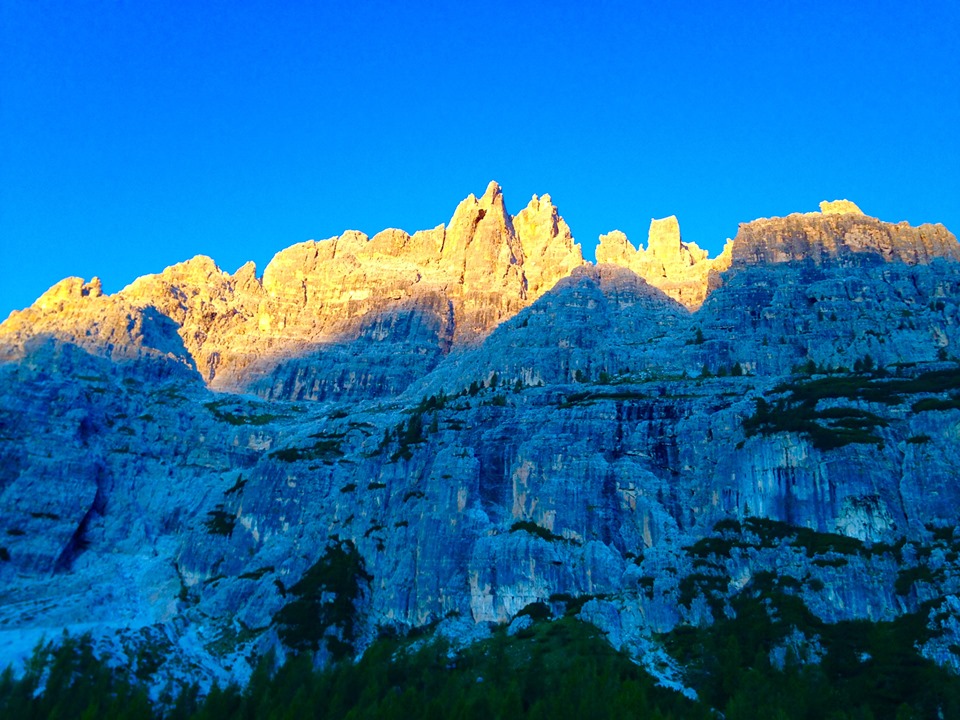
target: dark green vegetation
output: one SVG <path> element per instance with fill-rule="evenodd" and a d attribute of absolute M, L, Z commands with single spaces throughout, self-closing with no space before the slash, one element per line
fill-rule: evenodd
<path fill-rule="evenodd" d="M 649 399 L 648 395 L 636 390 L 625 389 L 620 391 L 592 391 L 572 393 L 566 396 L 559 406 L 566 408 L 582 404 L 587 404 L 601 400 L 627 401 L 634 400 L 642 400 Z"/>
<path fill-rule="evenodd" d="M 391 461 L 396 461 L 401 458 L 407 460 L 412 458 L 411 446 L 427 442 L 423 430 L 423 411 L 417 408 L 406 423 L 401 423 L 394 433 L 399 447 L 391 456 Z M 387 447 L 392 439 L 389 433 L 384 436 L 383 447 Z"/>
<path fill-rule="evenodd" d="M 764 518 L 747 518 L 743 523 L 732 519 L 719 521 L 714 527 L 714 533 L 685 548 L 686 553 L 694 558 L 728 557 L 734 548 L 774 548 L 785 542 L 795 548 L 802 549 L 808 558 L 831 553 L 846 555 L 887 552 L 887 546 L 868 546 L 858 539 L 834 533 L 817 532 L 811 529 Z"/>
<path fill-rule="evenodd" d="M 51 643 L 37 648 L 22 677 L 16 680 L 9 668 L 0 675 L 0 717 L 21 720 L 45 720 L 49 718 L 113 720 L 139 720 L 158 716 L 149 698 L 146 687 L 124 667 L 112 668 L 95 656 L 91 639 L 87 636 L 77 639 L 66 637 L 58 647 Z M 196 704 L 196 688 L 182 694 L 183 700 Z M 189 715 L 171 713 L 170 717 L 189 717 Z"/>
<path fill-rule="evenodd" d="M 894 585 L 896 593 L 900 595 L 907 595 L 913 586 L 920 582 L 931 584 L 943 579 L 944 575 L 943 570 L 938 570 L 934 571 L 925 565 L 919 565 L 911 567 L 905 568 L 899 571 Z"/>
<path fill-rule="evenodd" d="M 928 411 L 940 411 L 956 409 L 960 409 L 960 397 L 955 393 L 948 399 L 930 398 L 926 398 L 916 401 L 912 406 L 912 410 L 917 413 Z"/>
<path fill-rule="evenodd" d="M 0 676 L 0 718 L 174 718 L 178 719 L 263 718 L 717 718 L 729 720 L 790 719 L 868 720 L 960 717 L 960 678 L 921 656 L 918 647 L 941 632 L 928 626 L 928 618 L 941 618 L 940 600 L 920 604 L 917 611 L 889 622 L 851 621 L 827 624 L 810 612 L 803 599 L 826 588 L 815 578 L 783 571 L 755 571 L 742 589 L 732 591 L 723 563 L 742 554 L 769 548 L 789 549 L 817 564 L 831 565 L 884 555 L 899 559 L 911 552 L 921 563 L 901 569 L 895 591 L 906 595 L 918 584 L 936 582 L 939 571 L 928 566 L 930 556 L 960 549 L 960 536 L 954 526 L 927 525 L 928 542 L 873 543 L 760 518 L 720 520 L 710 534 L 684 549 L 697 570 L 680 580 L 680 602 L 688 606 L 702 596 L 713 613 L 714 623 L 707 627 L 682 626 L 659 638 L 670 654 L 687 670 L 683 681 L 698 692 L 697 702 L 658 686 L 647 672 L 610 647 L 595 629 L 574 617 L 592 596 L 555 595 L 520 611 L 534 623 L 511 638 L 501 626 L 489 639 L 459 650 L 425 632 L 402 639 L 389 629 L 355 662 L 356 614 L 371 579 L 354 544 L 334 538 L 314 564 L 290 589 L 279 586 L 288 603 L 274 617 L 279 637 L 292 654 L 279 668 L 270 656 L 263 659 L 246 687 L 215 687 L 202 699 L 196 686 L 166 688 L 158 702 L 150 701 L 145 682 L 165 661 L 164 653 L 147 648 L 131 663 L 97 660 L 90 638 L 71 638 L 39 648 L 19 680 L 8 671 Z M 555 542 L 563 539 L 529 521 L 517 521 L 510 529 Z M 275 568 L 264 567 L 240 577 L 257 582 Z M 553 621 L 551 605 L 565 604 L 564 617 Z M 656 580 L 645 576 L 639 582 L 652 593 Z M 414 503 L 424 493 L 410 490 L 403 499 Z M 313 665 L 318 655 L 332 662 L 321 670 Z M 230 493 L 243 492 L 239 476 Z M 211 525 L 224 520 L 211 512 Z"/>
<path fill-rule="evenodd" d="M 352 542 L 335 540 L 326 549 L 323 555 L 287 593 L 293 597 L 275 616 L 281 641 L 288 647 L 298 651 L 318 652 L 323 646 L 336 661 L 353 653 L 355 636 L 355 605 L 363 590 L 363 585 L 372 579 L 365 571 L 362 558 Z"/>
<path fill-rule="evenodd" d="M 921 373 L 913 377 L 891 377 L 883 370 L 874 371 L 872 362 L 859 361 L 861 371 L 855 374 L 830 375 L 779 386 L 772 393 L 777 396 L 771 401 L 758 397 L 754 414 L 743 421 L 746 436 L 793 432 L 806 435 L 819 450 L 830 450 L 853 443 L 884 444 L 876 429 L 887 426 L 887 421 L 875 414 L 856 407 L 820 407 L 821 401 L 837 402 L 841 400 L 889 405 L 898 405 L 907 401 L 908 397 L 916 394 L 953 392 L 950 399 L 925 398 L 914 401 L 911 408 L 915 412 L 960 408 L 960 369 L 937 370 Z"/>
<path fill-rule="evenodd" d="M 803 598 L 826 590 L 823 581 L 804 572 L 793 575 L 788 567 L 777 572 L 755 571 L 741 590 L 732 593 L 724 561 L 763 548 L 793 548 L 821 567 L 841 566 L 859 556 L 865 560 L 886 556 L 900 562 L 908 549 L 921 563 L 901 569 L 895 580 L 895 592 L 907 596 L 917 584 L 934 584 L 943 579 L 943 572 L 924 564 L 934 549 L 951 551 L 956 541 L 954 527 L 928 525 L 933 545 L 902 541 L 895 544 L 866 544 L 856 539 L 753 517 L 742 522 L 730 519 L 715 524 L 713 533 L 685 549 L 698 571 L 680 580 L 680 602 L 688 607 L 701 596 L 713 613 L 714 623 L 708 627 L 680 627 L 662 638 L 671 653 L 689 670 L 688 679 L 707 704 L 724 712 L 727 718 L 911 718 L 960 717 L 960 678 L 920 655 L 918 647 L 944 632 L 928 626 L 928 618 L 941 619 L 941 599 L 920 604 L 917 611 L 888 622 L 849 621 L 832 624 L 823 622 L 808 609 Z"/>
<path fill-rule="evenodd" d="M 868 544 L 858 539 L 834 533 L 818 532 L 811 529 L 762 518 L 749 518 L 741 522 L 730 519 L 717 522 L 712 533 L 683 549 L 693 560 L 695 572 L 681 579 L 678 585 L 680 604 L 689 608 L 697 597 L 702 597 L 712 611 L 714 619 L 726 615 L 731 578 L 724 563 L 736 555 L 762 549 L 791 548 L 795 552 L 804 554 L 817 568 L 844 567 L 856 556 L 868 561 L 886 557 L 887 561 L 903 562 L 907 550 L 918 564 L 902 567 L 899 571 L 893 588 L 898 595 L 907 596 L 921 584 L 938 586 L 947 576 L 941 567 L 930 567 L 930 559 L 934 550 L 941 551 L 943 557 L 955 559 L 960 551 L 960 538 L 954 538 L 954 527 L 929 525 L 925 526 L 932 536 L 932 544 L 901 540 L 894 544 L 879 542 Z M 805 572 L 794 577 L 785 570 L 776 576 L 780 587 L 798 595 L 803 588 L 818 592 L 824 589 L 823 581 Z M 762 578 L 767 572 L 755 572 L 754 578 Z M 804 567 L 801 561 L 796 567 Z"/>
<path fill-rule="evenodd" d="M 210 534 L 221 535 L 228 537 L 232 535 L 236 522 L 236 516 L 225 510 L 223 504 L 218 504 L 215 509 L 207 513 L 208 518 L 204 523 L 205 528 Z"/>
<path fill-rule="evenodd" d="M 770 718 L 850 720 L 960 717 L 960 678 L 921 656 L 914 645 L 932 636 L 925 623 L 930 606 L 891 622 L 846 621 L 834 624 L 823 623 L 811 613 L 783 579 L 770 573 L 757 573 L 745 589 L 731 601 L 733 617 L 723 617 L 708 628 L 681 627 L 663 638 L 670 652 L 689 669 L 689 678 L 704 703 L 722 710 L 728 720 L 765 720 Z"/>
<path fill-rule="evenodd" d="M 817 411 L 816 400 L 797 400 L 792 396 L 769 403 L 763 398 L 758 398 L 754 415 L 744 420 L 743 427 L 748 437 L 757 434 L 767 435 L 782 432 L 794 432 L 806 435 L 818 450 L 830 450 L 854 443 L 870 443 L 881 445 L 883 440 L 873 432 L 875 428 L 886 426 L 887 422 L 873 413 L 853 408 L 832 407 Z"/>
<path fill-rule="evenodd" d="M 444 639 L 418 640 L 382 636 L 357 663 L 346 660 L 317 671 L 310 652 L 297 653 L 278 669 L 270 655 L 262 660 L 246 688 L 216 687 L 202 700 L 195 685 L 163 693 L 159 704 L 150 703 L 144 686 L 123 663 L 113 667 L 95 657 L 89 638 L 65 639 L 58 649 L 51 644 L 37 650 L 23 677 L 15 680 L 9 670 L 0 677 L 0 718 L 96 718 L 247 719 L 316 718 L 713 718 L 717 708 L 727 720 L 807 719 L 854 720 L 960 717 L 960 679 L 919 656 L 913 645 L 930 634 L 925 625 L 926 611 L 881 624 L 859 621 L 826 625 L 813 616 L 797 598 L 785 592 L 777 578 L 769 574 L 756 577 L 733 602 L 737 617 L 723 619 L 709 628 L 679 628 L 663 638 L 669 650 L 689 668 L 687 680 L 700 694 L 696 702 L 658 686 L 651 676 L 605 642 L 597 630 L 569 616 L 552 622 L 542 602 L 524 613 L 534 619 L 534 625 L 510 638 L 501 627 L 488 639 L 455 651 Z"/>
<path fill-rule="evenodd" d="M 328 434 L 318 433 L 310 436 L 316 439 L 314 443 L 308 447 L 302 448 L 295 447 L 279 449 L 271 452 L 270 456 L 286 462 L 294 462 L 304 460 L 319 460 L 327 462 L 331 462 L 345 455 L 341 448 L 344 435 L 333 433 Z"/>
<path fill-rule="evenodd" d="M 316 563 L 285 594 L 288 603 L 274 616 L 279 637 L 292 654 L 279 669 L 270 655 L 262 660 L 247 687 L 215 687 L 202 699 L 196 686 L 168 688 L 156 704 L 147 697 L 144 668 L 158 669 L 164 657 L 140 653 L 133 665 L 97 660 L 88 637 L 40 647 L 21 678 L 15 680 L 9 670 L 0 677 L 0 717 L 33 718 L 272 718 L 714 718 L 719 710 L 727 720 L 793 719 L 868 720 L 960 717 L 960 678 L 921 656 L 918 648 L 941 633 L 928 619 L 942 620 L 940 600 L 922 603 L 915 612 L 887 622 L 850 621 L 826 624 L 809 610 L 803 598 L 826 589 L 817 578 L 756 570 L 743 588 L 732 593 L 723 563 L 741 552 L 784 547 L 826 565 L 883 555 L 902 556 L 908 543 L 868 545 L 858 540 L 764 519 L 718 521 L 710 534 L 685 549 L 697 570 L 680 581 L 680 602 L 688 606 L 701 595 L 713 612 L 714 624 L 702 627 L 681 626 L 660 638 L 665 648 L 686 670 L 684 682 L 699 694 L 697 702 L 658 686 L 646 671 L 609 646 L 598 631 L 575 617 L 591 596 L 556 595 L 521 610 L 533 623 L 510 637 L 502 626 L 490 638 L 459 650 L 423 631 L 402 639 L 390 628 L 355 663 L 356 611 L 371 579 L 354 544 L 334 538 Z M 959 544 L 954 526 L 927 526 L 932 545 L 908 544 L 918 558 L 928 557 L 936 547 L 946 552 Z M 922 564 L 902 570 L 896 581 L 896 592 L 909 593 L 915 584 L 935 581 L 937 572 Z M 520 521 L 510 529 L 555 541 L 560 538 L 533 523 Z M 565 604 L 563 618 L 552 620 L 551 604 Z M 253 582 L 274 569 L 267 566 L 246 576 Z M 317 656 L 333 662 L 322 670 L 314 667 Z"/>
<path fill-rule="evenodd" d="M 524 520 L 513 522 L 509 532 L 525 532 L 551 542 L 555 541 L 564 542 L 573 542 L 572 540 L 556 534 L 532 521 Z"/>
<path fill-rule="evenodd" d="M 244 412 L 245 408 L 228 400 L 221 400 L 206 403 L 205 406 L 217 420 L 234 425 L 265 425 L 285 416 L 268 413 L 257 413 L 253 414 Z M 234 404 L 232 410 L 223 409 L 227 404 Z"/>
<path fill-rule="evenodd" d="M 704 707 L 656 685 L 654 680 L 624 654 L 616 652 L 589 626 L 567 617 L 555 622 L 540 621 L 517 637 L 508 637 L 502 628 L 491 638 L 455 652 L 442 638 L 420 643 L 384 637 L 372 646 L 358 663 L 340 662 L 325 670 L 315 670 L 309 653 L 298 654 L 274 672 L 272 657 L 264 658 L 246 688 L 216 688 L 201 701 L 195 687 L 183 689 L 175 697 L 168 695 L 166 713 L 150 703 L 144 690 L 122 667 L 112 670 L 93 656 L 89 639 L 68 640 L 59 651 L 49 648 L 39 653 L 25 677 L 15 681 L 8 671 L 0 680 L 0 716 L 25 720 L 45 718 L 195 718 L 199 720 L 309 718 L 474 718 L 485 720 L 492 718 L 711 718 Z M 46 670 L 50 670 L 46 693 L 33 697 Z"/>

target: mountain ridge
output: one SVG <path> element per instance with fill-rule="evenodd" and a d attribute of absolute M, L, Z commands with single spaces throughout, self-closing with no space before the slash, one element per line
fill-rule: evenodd
<path fill-rule="evenodd" d="M 428 354 L 437 360 L 456 346 L 475 344 L 580 266 L 589 265 L 549 195 L 535 196 L 515 217 L 507 213 L 499 184 L 492 181 L 480 199 L 471 194 L 458 205 L 448 225 L 413 233 L 388 228 L 371 237 L 353 230 L 326 240 L 301 242 L 278 252 L 259 277 L 251 261 L 230 275 L 202 255 L 139 278 L 114 295 L 104 296 L 99 279 L 68 278 L 54 285 L 29 308 L 14 312 L 0 327 L 0 338 L 9 358 L 36 329 L 62 334 L 86 347 L 107 346 L 110 355 L 135 356 L 142 339 L 143 309 L 152 307 L 175 323 L 191 362 L 213 389 L 240 390 L 266 378 L 284 357 L 298 357 L 318 347 L 363 335 L 362 318 L 398 305 L 421 306 Z M 715 259 L 695 244 L 683 242 L 676 216 L 651 221 L 646 247 L 635 247 L 619 230 L 600 236 L 597 263 L 625 267 L 690 310 L 697 311 L 732 267 L 803 260 L 840 262 L 866 253 L 909 264 L 927 264 L 938 258 L 960 260 L 956 238 L 941 225 L 890 224 L 865 215 L 852 202 L 821 202 L 821 211 L 742 223 L 736 236 Z"/>
<path fill-rule="evenodd" d="M 155 683 L 245 679 L 264 653 L 294 653 L 305 636 L 317 664 L 367 648 L 379 634 L 429 629 L 467 644 L 539 605 L 589 621 L 673 687 L 693 682 L 679 660 L 666 658 L 662 635 L 726 621 L 738 603 L 755 596 L 800 603 L 817 623 L 913 617 L 925 633 L 915 639 L 916 653 L 960 670 L 960 564 L 957 560 L 960 451 L 960 264 L 955 239 L 944 227 L 883 224 L 844 205 L 744 224 L 728 248 L 725 270 L 680 237 L 675 220 L 653 221 L 654 241 L 641 251 L 617 236 L 608 248 L 650 272 L 650 281 L 622 263 L 585 263 L 552 200 L 539 196 L 515 217 L 506 214 L 498 185 L 461 202 L 450 225 L 416 233 L 349 234 L 285 248 L 260 279 L 251 263 L 230 275 L 202 256 L 143 278 L 109 297 L 98 282 L 67 278 L 0 327 L 0 660 L 22 660 L 42 634 L 91 628 L 105 653 L 163 659 L 148 674 Z M 816 657 L 817 626 L 795 625 L 790 647 Z M 337 584 L 335 568 L 349 561 L 355 583 Z"/>

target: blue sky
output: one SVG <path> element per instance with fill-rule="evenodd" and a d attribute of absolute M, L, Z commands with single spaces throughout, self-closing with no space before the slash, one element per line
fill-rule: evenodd
<path fill-rule="evenodd" d="M 458 201 L 495 179 L 503 186 L 508 210 L 516 214 L 534 193 L 550 193 L 590 259 L 599 234 L 617 228 L 642 243 L 650 218 L 677 214 L 684 238 L 716 253 L 744 220 L 816 209 L 821 199 L 850 198 L 868 213 L 889 221 L 940 222 L 960 232 L 960 13 L 955 2 L 717 2 L 407 2 L 164 2 L 0 1 L 0 162 L 0 318 L 29 303 L 63 276 L 99 277 L 114 292 L 137 277 L 203 252 L 231 272 L 251 258 L 260 269 L 280 249 L 306 239 L 331 237 L 351 227 L 372 234 L 388 226 L 413 231 L 448 221 Z"/>

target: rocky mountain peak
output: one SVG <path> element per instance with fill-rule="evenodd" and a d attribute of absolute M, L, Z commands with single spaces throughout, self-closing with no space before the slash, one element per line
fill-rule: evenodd
<path fill-rule="evenodd" d="M 637 248 L 631 243 L 626 234 L 619 230 L 613 230 L 608 233 L 600 235 L 596 255 L 598 264 L 612 264 L 626 266 L 631 258 L 637 253 Z"/>
<path fill-rule="evenodd" d="M 248 261 L 235 272 L 232 278 L 235 287 L 248 292 L 260 287 L 260 282 L 257 273 L 256 264 L 252 261 Z"/>
<path fill-rule="evenodd" d="M 682 253 L 682 245 L 679 224 L 675 214 L 663 219 L 651 219 L 648 234 L 647 251 L 654 257 L 660 257 L 666 259 L 671 259 Z"/>
<path fill-rule="evenodd" d="M 830 214 L 864 214 L 855 203 L 845 200 L 823 201 L 819 204 L 821 214 L 827 215 Z"/>
<path fill-rule="evenodd" d="M 488 184 L 488 185 L 481 199 L 481 204 L 491 204 L 496 202 L 498 198 L 502 205 L 502 189 L 498 182 L 492 179 Z"/>
<path fill-rule="evenodd" d="M 36 306 L 45 311 L 51 311 L 62 309 L 64 305 L 85 297 L 99 298 L 103 293 L 100 279 L 96 276 L 88 283 L 78 277 L 69 277 L 58 282 L 43 294 L 36 302 Z"/>
<path fill-rule="evenodd" d="M 853 203 L 846 200 L 820 203 L 821 212 L 791 214 L 781 218 L 765 218 L 741 224 L 733 246 L 733 264 L 738 265 L 759 265 L 808 260 L 818 266 L 827 263 L 851 264 L 865 262 L 903 262 L 909 264 L 927 264 L 938 258 L 960 260 L 960 249 L 955 236 L 941 224 L 923 224 L 915 228 L 904 222 L 893 224 L 863 214 Z"/>
<path fill-rule="evenodd" d="M 155 351 L 137 344 L 159 336 L 135 329 L 152 326 L 150 318 L 166 317 L 183 343 L 176 356 L 187 354 L 210 387 L 317 399 L 325 396 L 321 355 L 346 374 L 331 387 L 401 388 L 409 379 L 405 369 L 386 381 L 387 357 L 379 369 L 357 372 L 351 344 L 402 337 L 420 352 L 423 367 L 429 368 L 454 347 L 480 343 L 499 324 L 515 315 L 585 263 L 580 248 L 549 194 L 535 195 L 515 217 L 508 214 L 500 185 L 492 181 L 479 198 L 471 194 L 458 205 L 449 223 L 413 233 L 390 227 L 371 237 L 352 229 L 337 237 L 295 244 L 277 253 L 258 279 L 255 265 L 248 263 L 231 276 L 202 254 L 137 280 L 116 295 L 104 296 L 99 280 L 65 279 L 50 289 L 29 310 L 14 314 L 0 329 L 5 356 L 20 356 L 27 341 L 41 334 L 74 343 L 95 354 L 135 358 Z M 676 216 L 651 220 L 646 246 L 635 247 L 622 231 L 601 235 L 596 262 L 617 265 L 634 273 L 666 297 L 695 312 L 724 281 L 730 264 L 755 266 L 803 259 L 817 264 L 859 262 L 869 258 L 923 265 L 939 258 L 960 260 L 956 238 L 940 225 L 889 224 L 862 214 L 852 202 L 843 200 L 823 203 L 819 212 L 746 222 L 717 259 L 682 237 Z M 177 344 L 152 339 L 153 349 Z"/>
<path fill-rule="evenodd" d="M 581 249 L 575 242 L 569 227 L 560 215 L 549 194 L 544 194 L 541 198 L 534 194 L 528 205 L 513 218 L 513 227 L 519 240 L 524 261 L 524 270 L 527 294 L 536 297 L 552 287 L 559 279 L 568 275 L 575 268 L 583 264 Z"/>
<path fill-rule="evenodd" d="M 483 276 L 495 271 L 496 266 L 510 266 L 522 261 L 522 253 L 516 240 L 510 217 L 506 210 L 500 186 L 495 182 L 491 182 L 482 196 L 478 199 L 472 194 L 461 202 L 450 221 L 446 234 L 441 261 L 444 271 L 453 277 L 459 276 L 462 282 L 484 284 Z"/>
<path fill-rule="evenodd" d="M 718 271 L 724 269 L 708 258 L 708 253 L 693 243 L 684 243 L 681 238 L 679 224 L 675 215 L 665 218 L 651 220 L 646 248 L 635 249 L 623 232 L 615 231 L 601 236 L 597 252 L 597 262 L 620 265 L 631 270 L 672 299 L 692 310 L 699 309 L 707 295 L 711 270 Z"/>
<path fill-rule="evenodd" d="M 40 329 L 98 353 L 107 352 L 104 331 L 111 327 L 111 355 L 137 357 L 138 348 L 117 348 L 140 337 L 119 332 L 130 317 L 149 307 L 171 320 L 202 376 L 213 388 L 245 389 L 264 382 L 279 365 L 367 337 L 384 338 L 403 331 L 435 360 L 455 345 L 481 341 L 497 324 L 522 310 L 583 262 L 582 253 L 548 194 L 533 200 L 515 219 L 507 212 L 499 183 L 491 182 L 479 198 L 472 194 L 460 203 L 448 224 L 412 234 L 391 227 L 371 237 L 351 229 L 336 237 L 299 243 L 277 253 L 258 280 L 254 263 L 247 263 L 232 276 L 220 269 L 212 259 L 201 255 L 167 268 L 161 273 L 140 277 L 119 293 L 92 304 L 86 301 L 103 296 L 99 282 L 69 278 L 52 287 L 18 322 L 0 326 L 0 338 L 18 347 Z M 296 385 L 305 383 L 315 370 L 300 370 Z"/>
<path fill-rule="evenodd" d="M 537 196 L 510 217 L 497 184 L 463 201 L 449 224 L 413 233 L 394 228 L 301 242 L 277 253 L 259 278 L 252 262 L 229 275 L 203 255 L 139 279 L 117 294 L 105 295 L 98 280 L 66 278 L 0 327 L 0 666 L 41 637 L 89 629 L 136 676 L 155 674 L 154 688 L 247 677 L 265 653 L 311 651 L 318 663 L 368 647 L 378 635 L 430 628 L 467 642 L 497 622 L 528 630 L 535 614 L 576 615 L 598 625 L 613 643 L 663 668 L 665 632 L 690 633 L 743 608 L 810 618 L 811 648 L 839 621 L 907 618 L 926 654 L 957 669 L 960 620 L 958 437 L 960 433 L 960 247 L 943 226 L 891 224 L 854 212 L 817 212 L 746 222 L 717 259 L 682 238 L 676 217 L 652 220 L 645 248 L 617 230 L 601 237 L 597 267 L 585 262 L 550 195 Z M 792 652 L 790 639 L 757 652 Z M 852 633 L 840 627 L 845 656 Z M 318 644 L 297 648 L 307 632 Z"/>

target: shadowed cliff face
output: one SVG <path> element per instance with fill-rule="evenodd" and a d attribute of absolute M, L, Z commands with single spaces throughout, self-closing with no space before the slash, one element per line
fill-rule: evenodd
<path fill-rule="evenodd" d="M 424 293 L 416 298 L 392 303 L 382 309 L 372 310 L 359 318 L 342 334 L 321 343 L 302 343 L 294 356 L 288 349 L 275 355 L 255 359 L 244 370 L 243 388 L 264 398 L 312 401 L 349 398 L 355 399 L 397 396 L 406 389 L 412 380 L 432 370 L 450 351 L 454 344 L 456 322 L 453 303 L 442 294 L 431 295 Z"/>
<path fill-rule="evenodd" d="M 960 543 L 951 530 L 960 523 L 960 365 L 960 259 L 955 238 L 940 226 L 889 225 L 856 213 L 851 204 L 827 204 L 823 212 L 748 222 L 718 260 L 681 241 L 676 220 L 654 221 L 647 249 L 636 251 L 623 236 L 606 235 L 600 265 L 585 264 L 548 195 L 511 218 L 496 185 L 463 201 L 448 226 L 410 235 L 398 230 L 298 244 L 278 254 L 259 280 L 251 264 L 230 275 L 198 257 L 106 297 L 96 281 L 64 280 L 0 329 L 0 662 L 15 656 L 3 648 L 64 627 L 93 627 L 104 644 L 129 652 L 166 647 L 160 678 L 243 678 L 249 659 L 283 643 L 277 619 L 295 616 L 296 587 L 334 562 L 322 548 L 348 548 L 364 574 L 363 592 L 337 608 L 359 649 L 383 627 L 407 629 L 434 622 L 464 641 L 489 631 L 486 622 L 508 622 L 533 601 L 563 609 L 564 597 L 581 598 L 581 614 L 638 657 L 656 657 L 655 633 L 723 617 L 725 603 L 768 573 L 790 572 L 794 596 L 825 622 L 930 611 L 946 629 L 923 646 L 939 662 L 956 663 L 949 647 L 960 639 Z"/>

